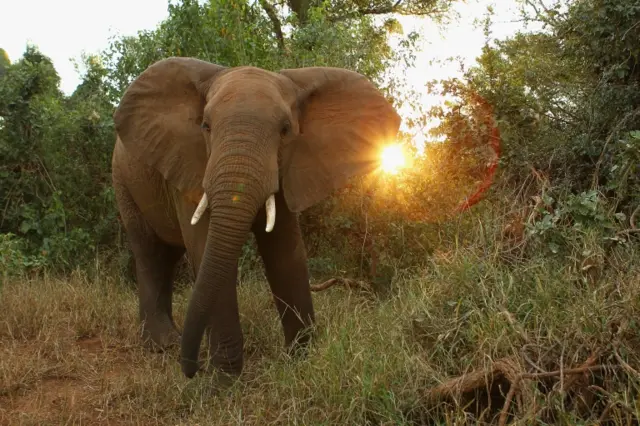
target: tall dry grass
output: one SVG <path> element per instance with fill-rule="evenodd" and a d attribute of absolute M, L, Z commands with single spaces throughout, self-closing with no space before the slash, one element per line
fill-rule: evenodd
<path fill-rule="evenodd" d="M 438 252 L 421 270 L 396 274 L 392 291 L 382 296 L 336 286 L 314 295 L 318 318 L 317 337 L 306 359 L 290 359 L 283 351 L 283 337 L 268 287 L 259 273 L 239 284 L 241 321 L 245 336 L 245 369 L 239 381 L 224 391 L 213 391 L 212 376 L 200 375 L 190 381 L 182 376 L 177 360 L 178 352 L 152 353 L 140 348 L 135 289 L 118 281 L 111 272 L 78 273 L 63 278 L 48 276 L 6 278 L 0 291 L 0 417 L 1 424 L 257 424 L 448 424 L 497 422 L 511 383 L 503 380 L 499 389 L 473 389 L 476 403 L 469 403 L 469 393 L 435 403 L 429 390 L 454 377 L 477 370 L 491 371 L 494 361 L 507 358 L 522 372 L 552 371 L 580 366 L 596 349 L 603 352 L 597 362 L 611 368 L 589 372 L 582 383 L 563 393 L 558 390 L 569 376 L 522 382 L 509 411 L 519 420 L 570 424 L 599 419 L 606 408 L 606 417 L 621 425 L 640 417 L 640 267 L 634 247 L 611 252 L 607 266 L 595 280 L 580 275 L 572 263 L 531 256 L 515 267 L 477 245 Z M 176 320 L 181 325 L 191 287 L 179 286 L 174 298 Z"/>

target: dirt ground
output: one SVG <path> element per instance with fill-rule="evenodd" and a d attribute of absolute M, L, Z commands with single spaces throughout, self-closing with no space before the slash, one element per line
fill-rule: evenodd
<path fill-rule="evenodd" d="M 74 359 L 73 368 L 70 362 L 55 363 L 51 362 L 41 368 L 36 367 L 43 359 L 53 361 L 40 344 L 34 342 L 18 343 L 8 350 L 12 352 L 10 359 L 20 358 L 25 363 L 32 362 L 35 368 L 27 369 L 21 380 L 0 388 L 0 425 L 27 424 L 57 424 L 61 422 L 68 423 L 122 425 L 130 423 L 120 415 L 109 415 L 108 402 L 106 395 L 118 396 L 116 390 L 127 382 L 134 374 L 132 366 L 136 364 L 134 352 L 138 352 L 106 343 L 97 335 L 58 346 L 55 350 L 67 353 L 68 357 Z"/>

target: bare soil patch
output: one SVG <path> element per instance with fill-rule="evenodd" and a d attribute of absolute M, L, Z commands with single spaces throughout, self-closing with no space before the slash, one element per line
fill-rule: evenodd
<path fill-rule="evenodd" d="M 49 362 L 56 360 L 36 343 L 31 341 L 14 343 L 5 354 L 8 359 L 22 363 L 24 373 L 9 383 L 3 383 L 0 388 L 0 424 L 56 424 L 66 418 L 88 424 L 96 423 L 114 425 L 127 424 L 118 418 L 106 416 L 101 406 L 104 393 L 125 381 L 134 374 L 132 366 L 136 364 L 135 354 L 114 344 L 105 343 L 100 336 L 78 338 L 76 341 L 67 340 L 57 349 L 66 353 L 66 359 L 56 363 Z M 40 366 L 32 368 L 24 367 L 28 365 Z"/>

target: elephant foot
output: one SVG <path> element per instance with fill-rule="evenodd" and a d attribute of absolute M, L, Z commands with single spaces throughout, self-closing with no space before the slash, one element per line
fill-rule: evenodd
<path fill-rule="evenodd" d="M 222 392 L 228 389 L 238 381 L 241 373 L 234 373 L 226 372 L 216 366 L 212 358 L 209 358 L 205 361 L 184 361 L 181 363 L 183 372 L 187 378 L 193 378 L 196 374 L 201 373 L 210 377 L 209 383 L 211 384 L 210 390 L 217 392 Z"/>
<path fill-rule="evenodd" d="M 308 355 L 310 347 L 309 343 L 304 344 L 297 344 L 291 345 L 286 348 L 287 355 L 293 359 L 305 359 Z"/>
<path fill-rule="evenodd" d="M 295 338 L 290 341 L 286 343 L 286 347 L 287 353 L 290 357 L 299 359 L 303 359 L 307 357 L 311 346 L 313 341 L 316 337 L 315 329 L 313 327 L 309 327 L 301 330 L 296 334 Z"/>
<path fill-rule="evenodd" d="M 144 346 L 150 351 L 158 353 L 164 352 L 172 348 L 176 348 L 180 346 L 180 342 L 181 336 L 173 324 L 166 324 L 166 322 L 159 324 L 144 324 L 143 329 L 142 338 Z"/>
<path fill-rule="evenodd" d="M 236 383 L 239 379 L 241 373 L 230 372 L 226 372 L 222 370 L 218 367 L 214 366 L 214 363 L 210 360 L 202 369 L 204 373 L 212 378 L 211 382 L 215 390 L 220 391 L 224 391 L 228 389 Z"/>

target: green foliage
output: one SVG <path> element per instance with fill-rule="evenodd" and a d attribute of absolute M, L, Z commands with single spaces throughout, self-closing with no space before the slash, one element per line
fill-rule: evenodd
<path fill-rule="evenodd" d="M 288 14 L 281 23 L 289 28 L 283 34 L 282 47 L 259 3 L 250 3 L 243 0 L 213 0 L 203 3 L 187 0 L 169 6 L 169 16 L 157 29 L 140 33 L 136 36 L 114 40 L 105 54 L 107 72 L 106 83 L 109 87 L 111 99 L 117 101 L 130 82 L 154 61 L 169 56 L 190 56 L 227 66 L 251 65 L 275 71 L 280 69 L 309 66 L 331 66 L 348 68 L 362 73 L 376 82 L 380 82 L 386 70 L 394 60 L 411 61 L 410 52 L 417 40 L 417 34 L 407 34 L 402 49 L 394 53 L 387 44 L 385 26 L 377 24 L 369 17 L 334 22 L 329 20 L 332 4 L 324 3 L 311 7 L 305 25 L 300 25 L 296 17 Z M 355 208 L 366 190 L 365 186 L 356 184 L 349 190 L 339 193 L 303 214 L 302 220 L 305 237 L 310 247 L 312 270 L 320 276 L 342 270 L 359 273 L 363 266 L 372 262 L 370 253 L 344 257 L 335 257 L 335 251 L 343 249 L 355 253 L 352 247 L 361 247 L 364 233 L 372 231 L 381 236 L 388 232 L 393 218 L 402 218 L 381 198 L 378 206 L 385 206 L 377 216 L 382 222 L 378 230 L 367 230 L 367 212 Z M 396 105 L 406 100 L 399 96 L 393 84 L 382 88 Z M 352 223 L 350 230 L 345 228 L 346 223 Z"/>
<path fill-rule="evenodd" d="M 277 49 L 275 40 L 269 29 L 270 25 L 260 13 L 257 6 L 241 0 L 219 0 L 203 3 L 192 0 L 185 0 L 177 4 L 170 4 L 168 8 L 169 16 L 155 30 L 139 32 L 137 36 L 114 39 L 105 53 L 106 67 L 109 72 L 108 77 L 114 102 L 118 100 L 130 82 L 155 61 L 171 56 L 195 57 L 225 66 L 252 65 L 270 69 L 277 65 Z"/>
<path fill-rule="evenodd" d="M 465 244 L 452 233 L 455 227 L 476 228 L 478 215 L 457 216 L 460 203 L 487 183 L 487 174 L 495 160 L 493 122 L 498 123 L 502 145 L 498 182 L 489 193 L 492 204 L 473 207 L 486 221 L 487 247 L 504 250 L 499 227 L 512 225 L 495 222 L 492 214 L 503 208 L 506 216 L 516 213 L 524 242 L 519 247 L 561 253 L 593 237 L 606 247 L 631 242 L 636 234 L 627 230 L 635 206 L 640 203 L 640 94 L 638 69 L 639 8 L 632 0 L 563 1 L 550 8 L 524 9 L 526 20 L 544 21 L 545 31 L 521 33 L 486 47 L 464 78 L 430 83 L 429 90 L 458 99 L 408 123 L 419 128 L 434 118 L 441 123 L 432 136 L 445 142 L 429 144 L 420 155 L 403 133 L 399 140 L 410 154 L 410 165 L 399 176 L 377 173 L 357 180 L 300 216 L 314 278 L 337 274 L 358 275 L 386 287 L 399 271 L 428 264 L 430 257 L 452 245 Z M 395 52 L 387 44 L 387 34 L 402 32 L 394 20 L 374 18 L 390 8 L 400 13 L 427 13 L 442 19 L 451 1 L 362 4 L 358 2 L 327 1 L 288 5 L 294 10 L 304 10 L 303 18 L 279 4 L 241 0 L 182 0 L 168 4 L 169 16 L 153 30 L 114 39 L 100 56 L 82 56 L 83 81 L 71 96 L 64 96 L 58 89 L 59 78 L 48 58 L 31 46 L 17 62 L 3 61 L 0 79 L 0 191 L 2 250 L 12 267 L 46 266 L 64 270 L 88 262 L 101 247 L 123 246 L 109 176 L 114 137 L 112 113 L 127 85 L 154 61 L 170 56 L 190 56 L 228 66 L 251 65 L 271 70 L 307 66 L 342 66 L 362 73 L 375 81 L 397 107 L 407 103 L 419 110 L 411 93 L 403 93 L 403 76 L 389 76 L 390 65 L 399 61 L 411 67 L 415 58 L 412 52 L 419 38 L 416 33 L 406 34 Z M 241 264 L 249 268 L 257 265 L 255 248 L 248 243 Z M 118 254 L 116 260 L 126 263 L 127 256 Z"/>
<path fill-rule="evenodd" d="M 2 119 L 0 135 L 0 178 L 0 200 L 3 210 L 0 233 L 15 233 L 21 240 L 21 249 L 28 258 L 35 256 L 47 265 L 64 270 L 86 260 L 97 244 L 106 241 L 114 232 L 115 213 L 110 185 L 110 152 L 113 144 L 111 119 L 112 107 L 91 82 L 95 73 L 100 73 L 99 63 L 88 61 L 87 79 L 72 97 L 66 99 L 58 89 L 59 78 L 49 59 L 33 47 L 29 47 L 22 58 L 7 68 L 7 72 L 0 80 L 0 115 Z"/>
<path fill-rule="evenodd" d="M 0 275 L 2 275 L 3 281 L 10 276 L 18 276 L 27 271 L 45 266 L 46 262 L 42 256 L 36 255 L 29 256 L 25 253 L 24 240 L 11 233 L 4 233 L 0 235 Z"/>
<path fill-rule="evenodd" d="M 284 20 L 291 28 L 284 41 L 285 49 L 280 49 L 278 41 L 272 30 L 271 24 L 258 4 L 242 0 L 213 0 L 202 3 L 192 0 L 185 0 L 177 4 L 169 4 L 169 17 L 154 30 L 139 32 L 136 36 L 114 39 L 105 53 L 107 79 L 111 90 L 112 100 L 117 102 L 130 82 L 155 61 L 170 56 L 194 57 L 229 67 L 248 65 L 275 71 L 280 69 L 310 66 L 328 66 L 343 67 L 360 72 L 374 79 L 379 77 L 391 61 L 398 57 L 387 44 L 384 26 L 376 27 L 369 18 L 348 22 L 329 23 L 326 17 L 328 4 L 312 8 L 309 22 L 304 26 L 295 26 L 296 19 L 290 16 Z"/>
<path fill-rule="evenodd" d="M 6 73 L 7 66 L 8 67 L 11 63 L 11 62 L 7 53 L 4 49 L 0 48 L 0 77 Z"/>
<path fill-rule="evenodd" d="M 537 32 L 519 33 L 510 38 L 486 45 L 475 66 L 467 70 L 463 78 L 438 82 L 431 85 L 433 91 L 455 97 L 457 101 L 449 111 L 433 110 L 431 116 L 443 120 L 435 133 L 457 143 L 461 138 L 461 128 L 472 128 L 476 98 L 480 96 L 493 106 L 500 132 L 503 151 L 500 176 L 499 191 L 494 191 L 494 202 L 503 197 L 513 197 L 514 209 L 531 210 L 528 200 L 538 200 L 527 223 L 529 247 L 537 249 L 541 244 L 552 252 L 565 255 L 567 245 L 577 244 L 596 233 L 604 247 L 610 247 L 612 242 L 625 243 L 633 240 L 633 232 L 627 232 L 629 216 L 640 202 L 640 147 L 638 140 L 640 125 L 640 69 L 637 65 L 640 54 L 640 46 L 636 41 L 640 36 L 640 6 L 633 0 L 587 0 L 583 1 L 557 1 L 552 8 L 538 1 L 523 2 L 524 20 L 544 22 L 546 28 Z M 485 26 L 488 35 L 491 27 L 490 15 Z"/>
<path fill-rule="evenodd" d="M 528 235 L 536 237 L 541 245 L 552 253 L 556 254 L 562 249 L 563 254 L 570 250 L 571 246 L 579 243 L 592 230 L 598 230 L 599 238 L 602 245 L 606 240 L 624 242 L 624 240 L 616 238 L 616 232 L 619 228 L 619 219 L 625 215 L 610 217 L 606 212 L 606 202 L 597 191 L 592 190 L 577 194 L 571 193 L 560 195 L 558 203 L 550 194 L 546 194 L 541 198 L 542 202 L 537 208 L 541 218 L 527 225 Z"/>
<path fill-rule="evenodd" d="M 251 65 L 271 70 L 316 65 L 344 67 L 358 71 L 379 82 L 390 62 L 407 53 L 416 39 L 416 34 L 410 34 L 402 52 L 392 52 L 386 41 L 386 27 L 364 15 L 330 23 L 327 18 L 332 6 L 328 3 L 318 3 L 309 8 L 308 20 L 301 26 L 296 17 L 278 9 L 275 17 L 281 27 L 280 34 L 274 30 L 274 21 L 259 3 L 242 0 L 214 0 L 203 2 L 186 0 L 169 3 L 169 16 L 155 30 L 139 32 L 136 36 L 115 38 L 100 56 L 82 56 L 81 64 L 85 69 L 82 82 L 71 96 L 65 97 L 58 88 L 59 78 L 49 59 L 33 47 L 29 47 L 22 58 L 13 64 L 7 62 L 5 75 L 0 81 L 0 153 L 2 157 L 0 195 L 3 212 L 0 230 L 2 234 L 14 234 L 20 244 L 10 246 L 28 258 L 35 256 L 44 264 L 55 269 L 64 270 L 89 262 L 101 245 L 120 246 L 120 233 L 110 180 L 110 161 L 114 140 L 112 117 L 113 108 L 130 82 L 155 61 L 170 56 L 190 56 L 228 66 Z"/>

